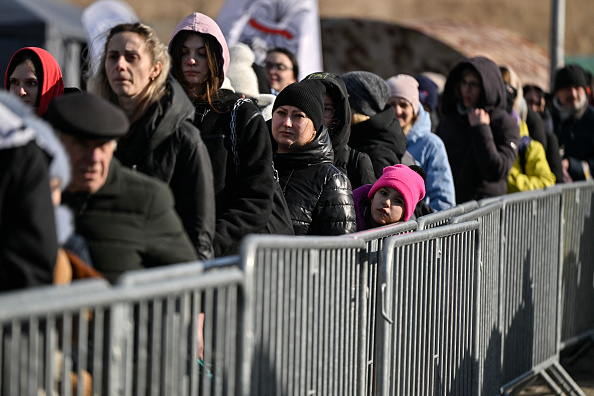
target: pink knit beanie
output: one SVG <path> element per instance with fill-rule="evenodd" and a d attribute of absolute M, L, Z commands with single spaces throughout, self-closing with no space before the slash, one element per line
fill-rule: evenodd
<path fill-rule="evenodd" d="M 405 165 L 397 164 L 397 165 L 385 167 L 382 175 L 372 187 L 368 195 L 368 199 L 372 199 L 376 191 L 383 187 L 390 187 L 398 191 L 404 199 L 405 203 L 405 208 L 403 221 L 408 221 L 412 215 L 418 202 L 425 197 L 425 184 L 423 179 L 420 174 Z"/>
<path fill-rule="evenodd" d="M 398 74 L 398 75 L 391 77 L 386 81 L 389 87 L 390 87 L 391 97 L 400 97 L 411 103 L 415 115 L 418 115 L 419 111 L 419 85 L 417 80 L 412 76 L 404 74 Z"/>

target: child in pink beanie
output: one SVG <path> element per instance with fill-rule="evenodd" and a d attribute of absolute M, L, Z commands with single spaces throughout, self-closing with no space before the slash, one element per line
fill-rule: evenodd
<path fill-rule="evenodd" d="M 391 224 L 408 221 L 411 217 L 417 204 L 425 195 L 424 169 L 415 165 L 409 166 L 398 164 L 397 165 L 385 167 L 382 175 L 374 185 L 369 184 L 359 187 L 353 191 L 356 213 L 357 231 L 359 231 Z"/>

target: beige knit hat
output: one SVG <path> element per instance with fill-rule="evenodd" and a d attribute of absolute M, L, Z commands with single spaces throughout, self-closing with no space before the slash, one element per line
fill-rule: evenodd
<path fill-rule="evenodd" d="M 412 76 L 404 74 L 399 74 L 389 78 L 386 82 L 390 89 L 390 97 L 398 97 L 406 100 L 412 105 L 415 115 L 417 115 L 419 111 L 419 85 L 417 80 Z"/>

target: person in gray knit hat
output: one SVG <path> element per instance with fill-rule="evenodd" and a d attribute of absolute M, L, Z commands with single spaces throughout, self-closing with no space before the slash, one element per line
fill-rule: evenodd
<path fill-rule="evenodd" d="M 325 89 L 324 84 L 314 80 L 306 80 L 288 85 L 279 94 L 274 104 L 271 124 L 271 133 L 276 144 L 274 162 L 279 174 L 280 184 L 286 200 L 293 226 L 296 235 L 339 235 L 356 232 L 355 212 L 351 186 L 347 177 L 333 165 L 333 150 L 327 128 L 322 124 L 323 114 L 323 96 Z"/>
<path fill-rule="evenodd" d="M 349 101 L 351 108 L 357 112 L 369 117 L 373 116 L 383 111 L 390 96 L 390 91 L 388 86 L 382 78 L 373 73 L 365 71 L 354 71 L 343 74 L 342 78 L 347 88 L 349 95 Z"/>
<path fill-rule="evenodd" d="M 354 149 L 368 154 L 371 158 L 376 178 L 382 177 L 384 167 L 402 163 L 414 165 L 414 159 L 408 153 L 403 161 L 406 151 L 406 139 L 399 122 L 392 108 L 387 102 L 390 96 L 390 89 L 386 82 L 379 76 L 373 73 L 365 71 L 352 71 L 341 76 L 347 88 L 352 115 L 351 135 L 348 144 Z"/>

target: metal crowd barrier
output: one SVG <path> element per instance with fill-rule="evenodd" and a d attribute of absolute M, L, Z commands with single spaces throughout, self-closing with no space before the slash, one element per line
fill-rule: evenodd
<path fill-rule="evenodd" d="M 237 269 L 229 268 L 204 274 L 199 263 L 170 266 L 171 274 L 164 267 L 127 273 L 118 285 L 111 287 L 104 281 L 80 281 L 66 287 L 47 287 L 0 295 L 0 330 L 2 366 L 0 388 L 5 395 L 87 395 L 233 395 L 240 380 L 239 364 L 243 298 L 244 273 Z M 204 313 L 203 342 L 198 344 L 198 321 L 200 313 Z M 203 359 L 198 359 L 198 346 L 203 345 Z"/>
<path fill-rule="evenodd" d="M 480 273 L 479 286 L 480 292 L 479 301 L 479 318 L 477 332 L 477 342 L 476 355 L 478 374 L 477 374 L 479 394 L 484 395 L 499 395 L 502 382 L 501 356 L 502 340 L 499 323 L 500 307 L 499 303 L 500 285 L 500 257 L 502 202 L 496 202 L 455 217 L 450 220 L 450 224 L 458 224 L 475 220 L 479 222 L 479 234 L 480 240 L 478 252 Z"/>
<path fill-rule="evenodd" d="M 500 326 L 503 338 L 502 361 L 502 383 L 507 384 L 540 367 L 545 370 L 558 360 L 557 341 L 557 317 L 558 287 L 560 275 L 559 252 L 561 213 L 561 196 L 553 191 L 535 191 L 525 193 L 508 195 L 503 198 L 501 247 L 500 256 L 501 261 L 500 286 Z"/>
<path fill-rule="evenodd" d="M 227 268 L 220 271 L 204 273 L 202 263 L 191 263 L 125 273 L 113 291 L 123 297 L 118 313 L 119 324 L 113 337 L 123 350 L 123 381 L 124 395 L 200 395 L 234 394 L 240 376 L 237 357 L 241 355 L 238 340 L 242 331 L 243 290 L 244 274 L 238 269 Z M 204 351 L 201 359 L 200 348 Z"/>
<path fill-rule="evenodd" d="M 359 258 L 360 251 L 365 247 L 362 240 L 337 237 L 289 237 L 256 235 L 248 237 L 243 243 L 241 252 L 243 268 L 246 276 L 246 292 L 248 300 L 244 332 L 244 347 L 246 351 L 243 360 L 244 374 L 243 395 L 354 395 L 362 379 L 358 350 L 365 347 L 360 337 L 366 318 L 360 317 L 362 285 L 359 276 L 361 269 Z"/>
<path fill-rule="evenodd" d="M 479 299 L 477 255 L 479 223 L 475 222 L 446 226 L 391 238 L 385 242 L 379 281 L 381 293 L 378 310 L 383 313 L 379 320 L 376 348 L 375 395 L 477 395 L 474 364 L 478 303 Z"/>
<path fill-rule="evenodd" d="M 561 192 L 563 201 L 562 226 L 561 235 L 563 235 L 561 257 L 563 275 L 561 281 L 560 345 L 561 349 L 571 346 L 589 337 L 594 337 L 594 183 L 590 182 L 573 183 L 555 186 L 551 189 Z"/>
<path fill-rule="evenodd" d="M 103 340 L 108 331 L 105 314 L 109 307 L 105 297 L 109 290 L 107 281 L 99 280 L 83 281 L 68 287 L 57 287 L 51 286 L 6 293 L 0 296 L 0 355 L 1 361 L 0 390 L 3 395 L 36 395 L 71 394 L 77 382 L 81 390 L 85 387 L 92 387 L 93 392 L 101 392 L 110 382 L 111 375 L 108 357 L 103 354 Z"/>
<path fill-rule="evenodd" d="M 594 183 L 582 182 L 473 202 L 409 222 L 339 237 L 288 237 L 260 235 L 245 238 L 240 255 L 199 263 L 182 264 L 126 273 L 114 287 L 101 280 L 79 281 L 67 287 L 45 287 L 0 294 L 0 393 L 4 395 L 119 395 L 441 395 L 451 394 L 486 395 L 515 392 L 534 375 L 541 375 L 557 392 L 584 395 L 559 364 L 559 352 L 594 335 Z"/>
<path fill-rule="evenodd" d="M 444 225 L 448 224 L 450 219 L 455 216 L 463 214 L 476 209 L 478 205 L 477 201 L 472 200 L 465 203 L 459 204 L 453 207 L 429 214 L 421 217 L 416 220 L 418 224 L 418 230 L 424 230 L 429 228 L 433 228 Z"/>
<path fill-rule="evenodd" d="M 357 395 L 371 395 L 374 365 L 375 335 L 377 313 L 376 311 L 378 294 L 377 279 L 383 245 L 385 240 L 390 237 L 416 231 L 418 226 L 416 221 L 409 221 L 404 223 L 376 228 L 359 232 L 345 236 L 349 238 L 356 238 L 365 241 L 365 249 L 361 251 L 360 260 L 362 264 L 361 268 L 360 277 L 361 285 L 366 285 L 366 288 L 361 295 L 360 307 L 362 308 L 361 317 L 367 319 L 364 327 L 362 327 L 361 339 L 361 343 L 368 346 L 359 350 L 359 360 L 366 363 L 360 365 L 360 369 L 365 371 L 359 373 L 360 378 L 365 378 L 365 381 L 360 381 L 357 391 Z"/>

